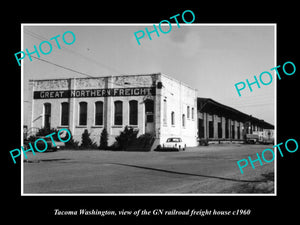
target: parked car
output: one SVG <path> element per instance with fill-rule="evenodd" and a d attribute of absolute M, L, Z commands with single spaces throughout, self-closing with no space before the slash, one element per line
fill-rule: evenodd
<path fill-rule="evenodd" d="M 55 141 L 55 140 L 52 142 L 51 138 L 49 137 L 39 137 L 42 138 L 45 140 L 46 140 L 48 146 L 46 151 L 45 152 L 57 151 L 58 150 L 63 146 L 64 146 L 64 143 L 59 141 Z M 37 144 L 38 149 L 39 147 L 38 148 L 39 144 L 43 145 L 41 147 L 42 150 L 45 146 L 43 142 L 40 142 L 38 143 Z M 55 147 L 53 143 L 53 142 L 55 143 Z"/>
<path fill-rule="evenodd" d="M 184 151 L 186 147 L 186 145 L 182 140 L 180 137 L 170 137 L 172 138 L 168 138 L 160 147 L 162 149 L 178 150 L 178 151 L 182 150 Z"/>
<path fill-rule="evenodd" d="M 42 152 L 51 152 L 59 150 L 63 145 L 64 147 L 64 143 L 59 141 L 55 141 L 55 140 L 52 142 L 51 137 L 39 136 L 35 138 L 35 140 L 40 139 L 44 139 L 47 143 L 47 149 L 44 151 Z M 35 148 L 34 143 L 36 142 L 32 140 L 31 141 L 27 140 L 24 140 L 24 145 L 25 149 L 28 149 L 29 147 L 29 143 L 31 143 L 32 147 Z M 41 150 L 43 150 L 45 147 L 45 145 L 43 141 L 39 141 L 36 143 L 36 147 Z M 55 143 L 55 147 L 53 143 L 53 142 Z"/>
<path fill-rule="evenodd" d="M 246 134 L 245 139 L 245 143 L 248 144 L 256 144 L 258 142 L 259 138 L 260 137 L 256 134 Z"/>

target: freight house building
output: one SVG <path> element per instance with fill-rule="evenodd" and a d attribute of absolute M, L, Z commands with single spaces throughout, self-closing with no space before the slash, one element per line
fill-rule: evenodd
<path fill-rule="evenodd" d="M 72 133 L 74 140 L 81 142 L 81 136 L 85 129 L 89 131 L 91 139 L 99 145 L 100 137 L 103 128 L 106 128 L 109 138 L 109 145 L 114 143 L 115 139 L 126 126 L 132 127 L 139 130 L 138 135 L 147 133 L 152 134 L 155 139 L 152 149 L 163 142 L 169 137 L 181 137 L 188 146 L 195 146 L 198 144 L 197 139 L 197 91 L 183 83 L 160 73 L 155 74 L 137 75 L 111 76 L 92 78 L 81 78 L 38 80 L 29 80 L 29 90 L 31 94 L 28 110 L 24 111 L 30 116 L 30 124 L 28 124 L 28 135 L 32 134 L 38 129 L 43 127 L 48 128 L 68 128 Z"/>
<path fill-rule="evenodd" d="M 72 133 L 74 140 L 81 142 L 81 134 L 87 129 L 93 141 L 99 145 L 101 131 L 106 128 L 109 138 L 109 145 L 115 143 L 115 137 L 128 126 L 138 129 L 140 135 L 148 133 L 153 136 L 154 142 L 152 149 L 166 141 L 170 137 L 181 137 L 188 147 L 197 146 L 199 141 L 243 141 L 247 134 L 263 134 L 260 138 L 274 139 L 274 126 L 264 121 L 246 114 L 208 98 L 197 97 L 197 91 L 185 84 L 161 73 L 156 74 L 112 76 L 92 78 L 73 78 L 67 79 L 29 80 L 29 89 L 31 96 L 26 112 L 30 118 L 27 136 L 33 134 L 40 128 L 68 128 Z"/>

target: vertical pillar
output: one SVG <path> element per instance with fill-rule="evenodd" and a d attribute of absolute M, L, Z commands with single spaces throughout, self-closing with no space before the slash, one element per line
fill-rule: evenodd
<path fill-rule="evenodd" d="M 156 94 L 153 99 L 154 99 L 154 123 L 155 137 L 159 139 L 160 137 L 161 128 L 162 120 L 162 116 L 160 115 L 163 115 L 162 108 L 161 103 L 162 105 L 162 100 L 161 102 L 162 96 L 162 89 L 157 88 L 157 82 L 161 81 L 161 75 L 157 75 L 156 77 L 155 88 L 156 89 L 155 92 Z M 182 104 L 180 100 L 180 105 Z M 180 86 L 180 90 L 181 92 L 181 88 Z M 181 96 L 181 93 L 180 94 Z"/>
<path fill-rule="evenodd" d="M 110 97 L 104 97 L 104 124 L 108 134 L 110 137 L 112 134 L 112 126 L 114 122 L 113 113 L 114 112 L 113 97 L 109 96 Z M 111 77 L 107 77 L 105 81 L 105 88 L 114 88 L 113 83 L 114 85 L 113 76 L 109 76 Z"/>
<path fill-rule="evenodd" d="M 158 89 L 157 86 L 157 82 L 160 81 L 161 81 L 161 76 L 162 75 L 158 74 L 156 76 L 155 74 L 155 79 L 154 83 L 156 91 L 155 89 L 155 91 L 156 95 L 153 97 L 154 103 L 154 128 L 155 140 L 151 148 L 151 152 L 152 151 L 156 148 L 157 145 L 161 144 L 161 135 L 162 113 L 162 106 L 161 108 L 162 100 L 161 102 L 162 94 L 162 89 Z M 180 103 L 181 105 L 181 102 Z M 146 121 L 146 118 L 145 119 Z"/>
<path fill-rule="evenodd" d="M 228 119 L 228 131 L 229 133 L 228 138 L 231 139 L 232 139 L 232 123 L 231 119 Z"/>
<path fill-rule="evenodd" d="M 235 119 L 234 124 L 234 131 L 235 129 L 234 134 L 234 139 L 237 139 L 238 134 L 237 129 L 238 129 L 237 125 L 238 127 L 238 123 Z"/>
<path fill-rule="evenodd" d="M 75 128 L 77 119 L 76 118 L 77 115 L 76 110 L 76 98 L 69 98 L 69 128 L 73 136 L 76 136 L 76 133 Z M 69 90 L 76 90 L 76 78 L 72 78 L 70 79 L 69 80 Z"/>
<path fill-rule="evenodd" d="M 214 131 L 213 136 L 214 138 L 218 138 L 218 125 L 219 119 L 217 115 L 213 115 L 212 117 L 213 119 L 213 125 L 214 129 L 213 127 Z"/>
<path fill-rule="evenodd" d="M 243 139 L 243 123 L 241 122 L 239 122 L 239 126 L 240 132 L 239 130 L 240 134 L 239 140 L 240 138 L 240 140 Z"/>
<path fill-rule="evenodd" d="M 203 112 L 203 119 L 204 133 L 204 137 L 205 139 L 208 138 L 207 129 L 207 124 L 208 122 L 207 121 L 208 117 L 207 119 L 208 116 L 206 112 Z"/>
<path fill-rule="evenodd" d="M 221 117 L 221 121 L 222 131 L 222 138 L 225 139 L 226 131 L 226 126 L 225 128 L 226 122 L 225 117 Z"/>
<path fill-rule="evenodd" d="M 29 99 L 29 104 L 27 108 L 25 103 L 24 105 L 24 100 L 23 103 L 23 112 L 27 112 L 24 114 L 26 115 L 26 113 L 28 113 L 29 121 L 28 121 L 30 124 L 30 128 L 34 127 L 33 121 L 34 115 L 34 101 L 33 97 L 34 89 L 34 81 L 29 81 L 29 86 L 28 88 L 29 92 L 28 92 L 30 96 Z M 29 109 L 29 111 L 28 111 L 25 109 Z"/>

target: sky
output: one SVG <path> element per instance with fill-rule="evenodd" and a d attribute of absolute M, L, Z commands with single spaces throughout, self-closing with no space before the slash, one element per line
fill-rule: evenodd
<path fill-rule="evenodd" d="M 49 41 L 52 45 L 52 52 L 47 55 L 40 54 L 40 60 L 33 58 L 31 62 L 27 57 L 22 61 L 24 80 L 24 105 L 28 100 L 28 79 L 46 79 L 84 77 L 92 76 L 97 77 L 112 75 L 122 75 L 156 73 L 160 72 L 181 81 L 198 90 L 198 97 L 210 98 L 216 101 L 268 122 L 274 125 L 276 74 L 269 70 L 275 66 L 275 28 L 273 24 L 226 24 L 181 24 L 179 29 L 175 23 L 169 33 L 164 34 L 159 31 L 159 38 L 155 33 L 151 33 L 152 41 L 148 38 L 147 33 L 141 40 L 139 46 L 133 33 L 141 30 L 145 31 L 145 27 L 153 31 L 153 24 L 129 24 L 125 25 L 115 24 L 85 24 L 43 25 L 23 24 L 23 43 L 22 52 L 26 49 L 30 52 L 34 51 L 34 45 L 38 47 L 42 41 Z M 250 92 L 248 87 L 241 92 L 242 97 L 238 95 L 234 85 L 239 82 L 254 81 L 254 76 L 258 77 L 264 71 L 269 71 L 273 76 L 273 82 L 269 85 L 252 86 L 254 92 Z M 66 45 L 61 38 L 65 31 L 72 31 L 76 38 L 74 44 Z M 58 39 L 61 49 L 57 47 L 55 40 L 49 39 L 60 34 Z M 71 42 L 74 38 L 69 34 L 65 34 L 66 41 Z M 47 44 L 43 44 L 43 51 L 49 51 Z M 269 81 L 269 77 L 263 77 L 265 84 Z M 166 31 L 170 28 L 166 25 L 161 28 Z M 34 53 L 32 56 L 37 57 Z"/>

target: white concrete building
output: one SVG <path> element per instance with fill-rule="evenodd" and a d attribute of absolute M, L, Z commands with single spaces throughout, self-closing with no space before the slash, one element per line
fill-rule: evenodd
<path fill-rule="evenodd" d="M 86 129 L 91 133 L 91 137 L 98 145 L 100 140 L 100 135 L 103 128 L 106 128 L 109 135 L 109 144 L 113 143 L 117 135 L 124 130 L 125 126 L 130 126 L 139 130 L 139 135 L 149 133 L 156 137 L 152 148 L 165 141 L 169 136 L 180 137 L 186 142 L 187 146 L 197 146 L 197 91 L 181 82 L 160 73 L 153 74 L 113 76 L 90 78 L 51 79 L 47 80 L 29 80 L 29 89 L 31 93 L 28 110 L 24 112 L 29 118 L 30 124 L 26 124 L 29 130 L 45 127 L 52 128 L 67 128 L 72 132 L 74 140 L 81 141 L 82 132 Z"/>

